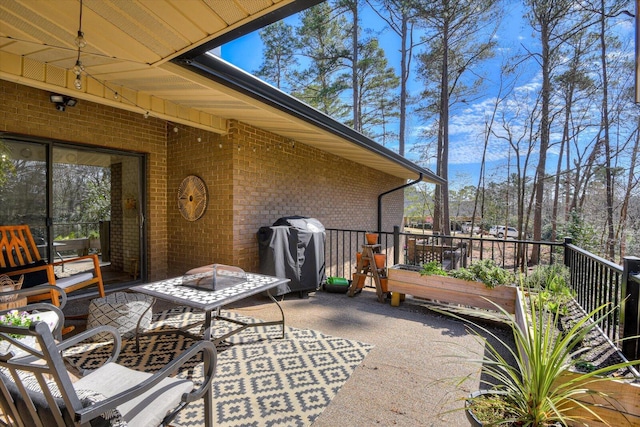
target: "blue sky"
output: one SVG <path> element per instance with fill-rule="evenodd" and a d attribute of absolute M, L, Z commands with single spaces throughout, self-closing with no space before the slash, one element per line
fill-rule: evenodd
<path fill-rule="evenodd" d="M 537 51 L 533 30 L 522 18 L 522 10 L 519 2 L 507 0 L 504 18 L 496 36 L 500 47 L 495 58 L 484 64 L 485 88 L 483 96 L 453 113 L 450 121 L 449 180 L 453 188 L 469 185 L 477 185 L 484 138 L 485 122 L 491 113 L 497 92 L 499 68 L 504 57 L 512 54 L 524 46 L 533 51 Z M 262 43 L 257 32 L 243 37 L 223 46 L 221 50 L 222 58 L 249 72 L 257 71 L 262 61 Z M 513 168 L 513 155 L 507 143 L 494 138 L 489 145 L 486 168 L 488 181 L 492 176 L 499 181 L 507 172 L 510 159 Z M 540 85 L 539 67 L 533 66 L 523 69 L 514 90 L 522 97 L 536 93 Z M 381 46 L 384 50 L 390 65 L 399 68 L 400 53 L 397 46 L 399 42 L 395 34 L 387 28 L 378 37 Z M 409 117 L 406 157 L 413 161 L 418 162 L 418 155 L 410 151 L 412 145 L 419 141 L 422 123 Z M 363 27 L 381 29 L 386 25 L 373 11 L 365 9 L 362 14 Z M 408 89 L 415 94 L 421 86 L 414 72 Z M 630 25 L 621 29 L 625 37 L 633 38 L 633 27 L 630 19 Z M 552 150 L 547 162 L 550 169 L 555 167 L 557 160 Z M 297 17 L 289 17 L 286 22 L 294 22 Z M 434 170 L 435 164 L 422 164 Z M 391 149 L 397 151 L 397 146 L 387 145 Z"/>

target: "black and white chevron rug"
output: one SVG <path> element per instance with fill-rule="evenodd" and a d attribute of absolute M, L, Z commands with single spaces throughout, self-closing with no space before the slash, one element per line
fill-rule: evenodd
<path fill-rule="evenodd" d="M 218 426 L 309 426 L 322 412 L 373 346 L 369 344 L 326 335 L 314 330 L 285 327 L 285 338 L 281 340 L 282 328 L 278 325 L 249 328 L 230 338 L 218 348 L 218 366 L 213 384 L 214 424 Z M 177 307 L 154 315 L 152 329 L 167 329 L 165 334 L 141 337 L 140 353 L 136 352 L 134 339 L 124 341 L 118 364 L 150 372 L 158 370 L 192 344 L 190 339 L 170 332 L 170 328 L 190 324 L 203 318 L 203 314 L 184 307 Z M 86 369 L 99 366 L 110 346 L 98 343 L 86 345 L 66 358 L 75 366 Z M 203 401 L 198 401 L 183 409 L 172 425 L 181 427 L 203 426 Z M 202 362 L 194 361 L 193 365 L 178 374 L 196 380 L 201 377 Z M 216 321 L 214 336 L 223 335 L 233 325 L 228 322 Z M 229 311 L 223 314 L 249 321 L 258 321 Z"/>

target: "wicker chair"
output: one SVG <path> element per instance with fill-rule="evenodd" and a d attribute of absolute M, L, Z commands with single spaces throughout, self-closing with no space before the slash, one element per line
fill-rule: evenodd
<path fill-rule="evenodd" d="M 0 356 L 0 406 L 10 425 L 29 426 L 56 426 L 60 427 L 97 425 L 138 427 L 165 426 L 188 404 L 201 398 L 205 399 L 205 426 L 212 426 L 212 406 L 211 385 L 216 365 L 216 348 L 210 341 L 199 341 L 154 374 L 132 370 L 116 363 L 121 347 L 121 339 L 116 329 L 110 326 L 101 326 L 81 333 L 61 342 L 56 341 L 49 326 L 44 321 L 36 321 L 28 327 L 0 324 L 0 338 L 22 350 L 24 354 L 16 355 L 10 350 Z M 87 373 L 75 382 L 66 368 L 62 352 L 99 333 L 113 335 L 113 346 L 103 365 Z M 204 361 L 203 379 L 199 386 L 189 380 L 170 377 L 185 363 L 201 353 Z M 55 306 L 42 302 L 38 307 L 48 306 L 52 310 L 58 310 Z"/>

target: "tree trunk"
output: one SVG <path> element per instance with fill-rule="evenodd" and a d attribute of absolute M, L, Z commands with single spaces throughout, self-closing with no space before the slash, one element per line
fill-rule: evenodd
<path fill-rule="evenodd" d="M 613 180 L 611 168 L 611 153 L 609 127 L 608 86 L 606 49 L 605 38 L 605 1 L 601 0 L 601 12 L 599 16 L 600 30 L 599 36 L 601 45 L 602 86 L 602 109 L 601 114 L 602 120 L 603 140 L 605 151 L 606 194 L 606 222 L 607 234 L 606 251 L 610 261 L 615 260 L 615 246 L 613 216 Z"/>
<path fill-rule="evenodd" d="M 449 199 L 448 182 L 448 139 L 449 107 L 449 90 L 448 47 L 449 36 L 448 31 L 448 27 L 446 24 L 443 28 L 442 40 L 443 42 L 443 57 L 441 74 L 440 95 L 440 103 L 439 107 L 440 111 L 439 123 L 437 159 L 437 165 L 438 175 L 446 181 L 439 186 L 441 194 L 440 202 L 441 206 L 440 220 L 441 232 L 446 235 L 451 234 L 450 221 Z"/>
<path fill-rule="evenodd" d="M 407 93 L 407 83 L 409 74 L 407 40 L 408 42 L 408 20 L 406 15 L 403 12 L 401 26 L 401 78 L 400 101 L 400 118 L 398 140 L 399 138 L 399 155 L 404 156 L 405 154 L 405 131 L 406 127 Z"/>
<path fill-rule="evenodd" d="M 624 235 L 626 222 L 628 214 L 629 201 L 636 184 L 634 184 L 635 167 L 638 156 L 638 152 L 640 144 L 640 120 L 639 116 L 635 137 L 635 141 L 631 156 L 630 164 L 630 168 L 628 173 L 627 186 L 624 199 L 620 211 L 620 216 L 618 229 L 615 237 L 621 242 L 620 248 L 619 261 L 620 264 L 626 254 L 626 247 Z"/>
<path fill-rule="evenodd" d="M 351 5 L 351 9 L 353 18 L 352 39 L 352 78 L 353 122 L 353 128 L 358 131 L 362 132 L 361 115 L 360 110 L 359 87 L 358 77 L 359 47 L 358 41 L 359 25 L 358 2 L 354 1 Z"/>
<path fill-rule="evenodd" d="M 537 241 L 541 241 L 542 233 L 542 207 L 544 199 L 544 191 L 546 175 L 546 159 L 550 136 L 550 101 L 551 95 L 550 72 L 551 59 L 550 56 L 550 28 L 548 22 L 542 21 L 540 27 L 542 50 L 542 73 L 541 106 L 540 141 L 539 154 L 539 159 L 536 171 L 537 180 L 535 186 L 534 216 L 533 223 L 533 240 Z M 539 253 L 537 246 L 533 251 L 531 258 L 532 264 L 536 265 L 539 261 Z"/>
<path fill-rule="evenodd" d="M 562 168 L 564 149 L 565 145 L 569 145 L 569 125 L 571 115 L 572 99 L 573 97 L 571 88 L 566 95 L 566 102 L 562 137 L 558 157 L 554 187 L 554 196 L 551 219 L 552 223 L 551 241 L 557 241 L 557 227 L 558 211 L 560 196 L 560 182 L 562 174 Z"/>

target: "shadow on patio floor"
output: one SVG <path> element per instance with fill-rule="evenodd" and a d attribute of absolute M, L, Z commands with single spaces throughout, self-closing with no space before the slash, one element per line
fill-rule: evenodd
<path fill-rule="evenodd" d="M 373 349 L 338 393 L 329 406 L 315 422 L 313 426 L 367 426 L 371 425 L 396 426 L 456 426 L 469 424 L 462 409 L 464 397 L 479 388 L 479 366 L 460 362 L 483 355 L 484 349 L 468 331 L 464 323 L 431 310 L 425 302 L 409 298 L 399 307 L 391 307 L 388 301 L 379 304 L 374 290 L 367 288 L 352 299 L 345 295 L 318 291 L 303 299 L 290 295 L 278 298 L 284 311 L 287 326 L 317 330 L 325 334 L 373 344 Z M 227 308 L 239 313 L 266 320 L 277 316 L 275 305 L 265 296 L 258 296 Z M 70 300 L 64 310 L 67 315 L 87 312 L 90 298 Z M 498 325 L 489 325 L 490 329 L 503 339 L 510 341 L 510 333 Z M 157 301 L 153 312 L 172 307 L 168 303 Z M 69 320 L 79 331 L 84 328 L 83 321 Z"/>

